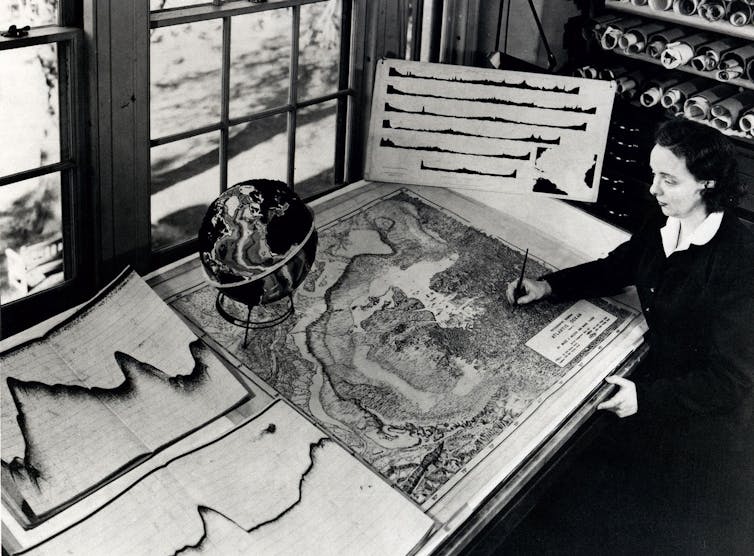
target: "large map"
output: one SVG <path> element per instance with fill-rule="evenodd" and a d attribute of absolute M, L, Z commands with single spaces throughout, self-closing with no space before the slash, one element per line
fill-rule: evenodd
<path fill-rule="evenodd" d="M 504 299 L 505 285 L 518 276 L 523 258 L 522 250 L 475 228 L 455 214 L 411 192 L 402 190 L 378 198 L 319 228 L 320 239 L 315 266 L 295 295 L 296 314 L 280 326 L 254 331 L 244 347 L 244 330 L 225 321 L 214 310 L 216 291 L 206 286 L 191 291 L 174 301 L 174 306 L 208 334 L 214 344 L 228 350 L 256 375 L 296 405 L 402 491 L 426 507 L 443 496 L 488 448 L 503 440 L 554 391 L 616 337 L 637 316 L 634 310 L 607 300 L 590 300 L 593 305 L 610 316 L 610 322 L 588 345 L 564 364 L 555 363 L 525 344 L 571 308 L 572 304 L 540 303 L 535 311 L 511 307 Z M 548 270 L 544 263 L 530 256 L 526 274 L 536 276 Z"/>

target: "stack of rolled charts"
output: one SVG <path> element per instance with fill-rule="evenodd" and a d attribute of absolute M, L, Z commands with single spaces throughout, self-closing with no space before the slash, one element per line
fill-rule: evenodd
<path fill-rule="evenodd" d="M 737 27 L 751 24 L 754 17 L 754 2 L 750 0 L 613 0 L 609 3 L 628 3 L 638 6 L 644 6 L 653 11 L 672 11 L 679 15 L 702 19 L 709 22 L 725 21 Z"/>
<path fill-rule="evenodd" d="M 616 50 L 631 55 L 643 54 L 657 60 L 667 69 L 675 69 L 684 66 L 703 72 L 709 72 L 711 77 L 721 81 L 742 80 L 754 81 L 754 44 L 741 38 L 725 36 L 706 31 L 630 16 L 617 16 L 613 14 L 607 14 L 591 20 L 591 29 L 585 36 L 592 35 L 604 50 Z M 751 24 L 750 11 L 754 11 L 754 0 L 751 4 L 747 3 L 746 19 Z M 723 4 L 728 8 L 736 2 Z"/>
<path fill-rule="evenodd" d="M 616 64 L 611 67 L 584 66 L 575 70 L 575 76 L 616 80 L 618 94 L 627 99 L 635 100 L 645 107 L 662 106 L 669 114 L 702 122 L 715 127 L 728 134 L 740 136 L 754 136 L 754 92 L 748 89 L 754 82 L 754 43 L 747 40 L 663 21 L 639 17 L 633 14 L 607 13 L 591 20 L 584 33 L 585 37 L 595 40 L 602 49 L 651 60 L 669 70 L 682 70 L 678 72 L 654 72 L 650 69 L 639 71 Z M 671 10 L 682 16 L 699 17 L 711 22 L 724 21 L 736 26 L 754 25 L 754 0 L 622 0 L 623 2 L 646 7 L 647 12 Z M 695 77 L 688 72 L 702 75 Z"/>
<path fill-rule="evenodd" d="M 691 119 L 714 127 L 725 133 L 741 137 L 754 137 L 754 91 L 739 88 L 729 84 L 716 82 L 701 76 L 692 76 L 682 72 L 656 72 L 632 69 L 619 64 L 609 66 L 587 65 L 576 68 L 573 72 L 575 76 L 594 79 L 612 80 L 616 82 L 616 94 L 627 100 L 634 100 L 645 108 L 662 107 L 671 116 Z"/>

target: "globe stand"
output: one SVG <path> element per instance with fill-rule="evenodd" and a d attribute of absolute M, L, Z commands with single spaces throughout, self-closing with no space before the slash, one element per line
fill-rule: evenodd
<path fill-rule="evenodd" d="M 248 344 L 248 334 L 250 329 L 263 329 L 275 326 L 283 322 L 294 313 L 292 293 L 274 303 L 262 305 L 246 304 L 234 301 L 220 291 L 217 296 L 215 305 L 218 312 L 226 321 L 245 329 L 243 346 L 244 350 Z M 245 306 L 246 312 L 245 318 L 238 314 L 238 309 L 242 312 Z M 257 315 L 252 318 L 253 311 Z"/>

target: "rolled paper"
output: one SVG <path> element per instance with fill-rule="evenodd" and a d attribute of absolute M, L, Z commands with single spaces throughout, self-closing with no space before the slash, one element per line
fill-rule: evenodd
<path fill-rule="evenodd" d="M 745 73 L 754 60 L 754 44 L 749 43 L 739 47 L 728 51 L 722 55 L 719 65 L 720 69 L 717 74 L 718 79 L 725 80 L 734 79 L 739 77 Z"/>
<path fill-rule="evenodd" d="M 722 63 L 723 67 L 717 71 L 716 76 L 718 80 L 723 81 L 727 81 L 739 78 L 744 72 L 744 68 L 737 63 L 732 61 Z"/>
<path fill-rule="evenodd" d="M 640 95 L 639 99 L 641 106 L 650 107 L 657 105 L 660 101 L 665 91 L 670 87 L 679 83 L 681 78 L 675 77 L 671 77 L 666 79 L 651 79 L 646 85 L 646 90 Z"/>
<path fill-rule="evenodd" d="M 672 27 L 672 28 L 653 34 L 648 37 L 645 52 L 654 58 L 659 58 L 668 43 L 679 40 L 685 36 L 688 32 L 686 29 L 679 27 Z"/>
<path fill-rule="evenodd" d="M 710 71 L 717 68 L 724 54 L 728 52 L 736 49 L 746 44 L 742 39 L 731 37 L 726 37 L 721 39 L 698 46 L 695 50 L 695 55 L 690 62 L 691 66 L 699 71 Z"/>
<path fill-rule="evenodd" d="M 603 49 L 608 50 L 614 49 L 618 44 L 618 42 L 623 33 L 633 28 L 643 24 L 644 20 L 637 18 L 628 18 L 626 19 L 622 19 L 609 23 L 600 37 L 600 44 Z"/>
<path fill-rule="evenodd" d="M 734 95 L 716 103 L 711 108 L 711 114 L 713 118 L 713 125 L 719 129 L 730 129 L 738 120 L 740 115 L 749 108 L 754 106 L 754 91 L 748 90 Z"/>
<path fill-rule="evenodd" d="M 666 11 L 671 9 L 673 5 L 673 0 L 649 0 L 648 5 L 653 10 L 662 11 Z"/>
<path fill-rule="evenodd" d="M 738 125 L 740 130 L 745 132 L 751 134 L 754 129 L 754 108 L 750 108 L 740 117 L 738 121 Z"/>
<path fill-rule="evenodd" d="M 644 78 L 642 71 L 637 70 L 626 75 L 619 77 L 616 81 L 616 91 L 621 97 L 630 99 L 636 96 L 640 84 Z"/>
<path fill-rule="evenodd" d="M 646 46 L 648 37 L 658 32 L 665 30 L 667 26 L 660 23 L 651 22 L 633 28 L 624 32 L 618 41 L 618 47 L 630 53 L 636 53 L 643 52 Z"/>
<path fill-rule="evenodd" d="M 590 35 L 599 40 L 609 24 L 616 21 L 623 19 L 623 15 L 612 13 L 608 13 L 590 19 L 590 25 L 586 26 L 582 33 L 585 39 L 591 38 Z"/>
<path fill-rule="evenodd" d="M 735 26 L 743 26 L 748 24 L 751 22 L 754 15 L 754 8 L 751 2 L 744 0 L 734 0 L 729 4 L 728 11 L 728 21 Z"/>
<path fill-rule="evenodd" d="M 726 0 L 700 0 L 697 9 L 697 13 L 703 18 L 708 21 L 713 22 L 721 20 L 726 16 L 727 8 L 727 4 Z"/>
<path fill-rule="evenodd" d="M 699 0 L 674 0 L 673 4 L 673 8 L 674 12 L 680 15 L 685 15 L 689 16 L 694 14 L 697 10 L 699 2 Z"/>
<path fill-rule="evenodd" d="M 683 113 L 686 118 L 696 120 L 707 120 L 710 118 L 712 105 L 735 94 L 736 89 L 724 84 L 717 84 L 715 86 L 689 96 L 684 103 Z"/>
<path fill-rule="evenodd" d="M 614 67 L 609 67 L 601 69 L 599 73 L 599 78 L 605 80 L 614 80 L 623 75 L 628 74 L 628 69 L 624 66 L 616 66 Z"/>
<path fill-rule="evenodd" d="M 704 77 L 696 77 L 694 78 L 669 87 L 665 92 L 661 100 L 661 104 L 665 108 L 675 107 L 675 111 L 682 111 L 686 99 L 708 86 L 709 80 Z"/>
<path fill-rule="evenodd" d="M 577 68 L 573 71 L 573 76 L 584 78 L 592 78 L 596 77 L 597 73 L 596 69 L 590 66 L 585 66 Z M 587 75 L 587 72 L 594 72 L 594 77 Z"/>
<path fill-rule="evenodd" d="M 714 37 L 708 33 L 703 32 L 693 34 L 671 43 L 667 44 L 660 57 L 661 64 L 668 69 L 674 69 L 689 62 L 695 54 L 696 49 L 702 45 L 712 41 Z"/>

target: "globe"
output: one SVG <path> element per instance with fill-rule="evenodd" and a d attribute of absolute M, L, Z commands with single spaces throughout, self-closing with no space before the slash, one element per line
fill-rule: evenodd
<path fill-rule="evenodd" d="M 264 179 L 255 179 L 236 184 L 219 195 L 208 207 L 199 231 L 199 254 L 208 282 L 218 289 L 220 293 L 249 307 L 274 302 L 292 294 L 305 278 L 315 258 L 318 238 L 311 209 L 282 181 Z"/>

